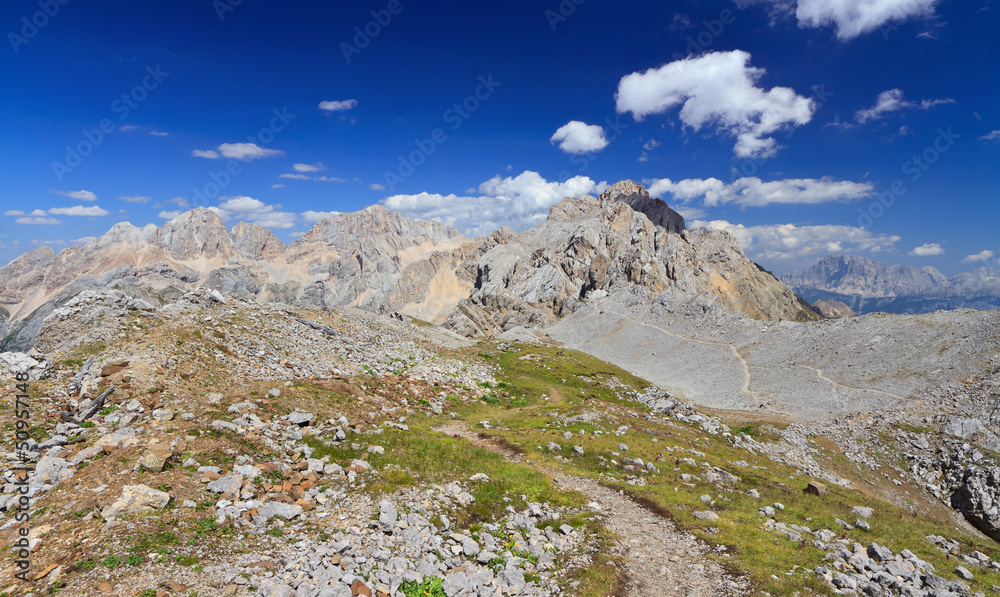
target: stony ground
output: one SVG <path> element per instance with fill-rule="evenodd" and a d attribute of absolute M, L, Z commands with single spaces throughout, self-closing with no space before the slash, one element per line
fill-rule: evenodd
<path fill-rule="evenodd" d="M 631 595 L 974 594 L 1000 584 L 997 545 L 946 504 L 971 486 L 988 496 L 996 447 L 996 370 L 920 398 L 922 405 L 905 427 L 888 425 L 871 413 L 848 412 L 822 421 L 784 420 L 759 407 L 761 358 L 725 333 L 691 338 L 687 329 L 648 330 L 678 341 L 678 347 L 724 356 L 733 366 L 714 371 L 719 383 L 754 396 L 746 411 L 705 412 L 604 361 L 616 359 L 614 346 L 598 360 L 547 342 L 469 341 L 416 320 L 347 310 L 329 311 L 255 305 L 201 290 L 156 310 L 117 294 L 82 296 L 53 315 L 40 335 L 54 348 L 47 355 L 0 355 L 0 377 L 14 391 L 13 371 L 28 370 L 31 431 L 26 450 L 14 451 L 15 408 L 2 405 L 5 495 L 0 496 L 0 541 L 13 546 L 18 530 L 15 464 L 29 457 L 31 573 L 28 584 L 17 580 L 10 547 L 2 555 L 0 595 L 280 596 Z M 838 392 L 858 381 L 826 370 L 827 363 L 803 362 L 801 368 Z M 991 525 L 988 503 L 970 504 Z"/>

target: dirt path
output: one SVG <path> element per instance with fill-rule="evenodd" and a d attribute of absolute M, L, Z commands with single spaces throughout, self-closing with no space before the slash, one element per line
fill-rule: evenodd
<path fill-rule="evenodd" d="M 625 560 L 623 571 L 627 579 L 626 587 L 621 591 L 614 593 L 614 597 L 649 596 L 665 596 L 670 597 L 743 595 L 750 592 L 746 580 L 731 576 L 715 561 L 705 557 L 710 548 L 697 540 L 692 534 L 678 530 L 672 521 L 630 498 L 618 490 L 607 488 L 589 478 L 566 474 L 548 467 L 541 468 L 526 462 L 515 452 L 501 442 L 481 437 L 462 422 L 455 421 L 434 429 L 439 432 L 463 437 L 478 446 L 504 455 L 508 460 L 537 468 L 551 477 L 557 485 L 568 490 L 579 491 L 598 506 L 601 522 L 617 536 L 614 552 Z"/>
<path fill-rule="evenodd" d="M 822 369 L 806 365 L 799 365 L 805 368 L 816 372 L 819 378 L 837 388 L 850 391 L 861 391 L 870 392 L 890 396 L 900 400 L 906 400 L 906 397 L 895 393 L 867 388 L 859 388 L 845 385 L 835 381 L 825 376 Z"/>

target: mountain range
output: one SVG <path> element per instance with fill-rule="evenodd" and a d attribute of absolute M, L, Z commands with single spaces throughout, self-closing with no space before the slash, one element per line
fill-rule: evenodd
<path fill-rule="evenodd" d="M 553 207 L 546 221 L 522 233 L 504 227 L 484 238 L 467 238 L 451 227 L 435 222 L 410 220 L 379 205 L 319 221 L 302 237 L 286 246 L 267 229 L 248 222 L 228 228 L 216 212 L 202 208 L 192 209 L 158 227 L 118 223 L 98 239 L 55 253 L 49 246 L 36 249 L 0 268 L 0 325 L 4 349 L 29 348 L 45 316 L 83 290 L 118 289 L 158 306 L 200 286 L 228 295 L 250 297 L 257 301 L 331 307 L 354 306 L 374 311 L 399 312 L 444 325 L 464 335 L 491 335 L 515 328 L 550 324 L 573 311 L 584 301 L 603 298 L 620 290 L 679 305 L 707 301 L 761 320 L 812 320 L 818 316 L 787 287 L 746 257 L 735 237 L 725 232 L 687 229 L 683 218 L 637 183 L 622 180 L 599 195 L 567 198 Z"/>
<path fill-rule="evenodd" d="M 842 302 L 856 313 L 886 312 L 895 313 L 929 313 L 940 309 L 947 310 L 963 308 L 986 310 L 1000 309 L 1000 269 L 983 267 L 948 278 L 932 266 L 917 268 L 904 265 L 891 265 L 859 256 L 829 255 L 807 270 L 783 275 L 780 279 L 811 303 L 821 300 Z"/>

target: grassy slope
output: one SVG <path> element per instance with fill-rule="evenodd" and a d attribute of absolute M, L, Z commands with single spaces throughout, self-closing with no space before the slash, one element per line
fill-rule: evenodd
<path fill-rule="evenodd" d="M 476 351 L 499 365 L 497 404 L 469 406 L 461 412 L 471 424 L 488 418 L 496 429 L 488 431 L 525 451 L 526 458 L 592 477 L 644 500 L 709 543 L 725 546 L 735 557 L 724 561 L 751 577 L 757 587 L 774 595 L 789 595 L 804 591 L 828 595 L 830 587 L 801 571 L 822 564 L 824 553 L 808 543 L 791 542 L 784 535 L 764 530 L 758 508 L 780 501 L 786 510 L 777 512 L 776 521 L 816 529 L 827 528 L 866 546 L 873 541 L 889 547 L 897 553 L 907 548 L 934 565 L 940 575 L 955 579 L 954 567 L 962 562 L 947 558 L 924 537 L 936 533 L 959 541 L 967 554 L 977 549 L 995 558 L 1000 556 L 994 542 L 959 532 L 945 521 L 920 516 L 847 488 L 831 487 L 829 495 L 818 497 L 802 493 L 809 479 L 796 476 L 797 471 L 733 447 L 720 437 L 712 437 L 694 426 L 646 421 L 642 405 L 622 400 L 626 390 L 646 387 L 645 382 L 615 367 L 584 354 L 557 348 L 517 345 L 512 353 L 484 343 Z M 644 475 L 646 486 L 626 484 L 628 474 L 619 467 L 604 464 L 627 456 L 655 462 L 661 474 Z M 850 512 L 852 506 L 872 506 L 871 530 L 843 531 L 834 521 L 835 517 L 852 523 L 858 518 Z M 733 486 L 718 485 L 701 480 L 705 461 L 742 478 Z M 1000 582 L 1000 574 L 976 568 L 973 590 L 986 590 Z M 710 508 L 721 518 L 709 527 L 691 513 L 709 508 L 699 498 L 708 494 L 714 500 Z M 610 413 L 604 420 L 587 422 L 576 417 L 587 412 Z M 611 433 L 622 424 L 631 428 L 622 438 Z M 674 447 L 705 453 L 704 457 L 668 450 Z M 550 441 L 562 445 L 562 451 L 554 453 L 544 448 Z M 620 443 L 628 444 L 629 452 L 614 456 Z M 695 458 L 698 467 L 677 461 L 683 458 Z M 572 451 L 574 444 L 585 448 L 582 457 Z M 761 493 L 759 500 L 746 494 L 752 488 Z M 569 465 L 555 460 L 555 453 L 570 460 Z M 570 441 L 562 436 L 567 430 L 575 435 Z M 681 475 L 696 475 L 685 482 Z M 599 428 L 605 435 L 592 434 Z"/>

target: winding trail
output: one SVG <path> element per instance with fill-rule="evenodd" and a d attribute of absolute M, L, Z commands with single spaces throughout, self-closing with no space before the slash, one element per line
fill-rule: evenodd
<path fill-rule="evenodd" d="M 853 391 L 862 391 L 871 392 L 893 397 L 900 400 L 906 400 L 906 397 L 901 395 L 886 391 L 867 388 L 859 388 L 845 385 L 835 381 L 825 376 L 822 369 L 806 365 L 799 365 L 802 367 L 816 372 L 819 378 L 837 388 Z"/>
<path fill-rule="evenodd" d="M 635 501 L 621 491 L 606 487 L 587 477 L 566 474 L 557 469 L 528 462 L 502 442 L 477 434 L 462 421 L 452 421 L 433 430 L 446 434 L 463 437 L 475 445 L 503 455 L 507 460 L 533 468 L 551 477 L 557 486 L 582 493 L 595 504 L 602 524 L 614 533 L 617 538 L 613 552 L 624 561 L 622 568 L 626 581 L 625 586 L 612 593 L 612 597 L 653 596 L 678 597 L 709 596 L 714 597 L 746 595 L 751 591 L 745 579 L 732 576 L 715 560 L 706 557 L 712 550 L 690 533 L 678 530 L 670 519 Z"/>
<path fill-rule="evenodd" d="M 634 324 L 654 329 L 667 335 L 675 338 L 691 342 L 728 348 L 739 362 L 743 370 L 744 380 L 741 392 L 752 398 L 756 398 L 757 394 L 750 388 L 752 377 L 749 363 L 739 351 L 735 344 L 700 339 L 678 334 L 656 325 L 634 319 L 626 314 L 614 311 L 608 311 L 604 313 L 618 316 Z M 821 368 L 800 364 L 800 366 L 815 372 L 820 380 L 827 383 L 836 389 L 854 392 L 870 392 L 892 397 L 898 400 L 906 400 L 905 396 L 890 392 L 871 388 L 864 388 L 849 386 L 838 382 L 826 376 Z"/>

